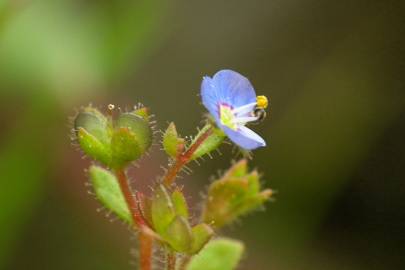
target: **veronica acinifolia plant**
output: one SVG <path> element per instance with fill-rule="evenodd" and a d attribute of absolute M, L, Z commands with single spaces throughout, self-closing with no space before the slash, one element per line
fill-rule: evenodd
<path fill-rule="evenodd" d="M 150 194 L 143 193 L 129 183 L 127 173 L 128 168 L 148 151 L 152 143 L 154 131 L 148 108 L 139 107 L 127 112 L 116 111 L 113 105 L 109 105 L 105 115 L 92 106 L 83 108 L 75 117 L 73 131 L 75 141 L 83 152 L 99 164 L 90 166 L 89 177 L 97 199 L 110 211 L 114 213 L 137 233 L 139 242 L 139 270 L 159 269 L 155 261 L 163 261 L 154 254 L 154 249 L 164 251 L 164 267 L 168 270 L 231 270 L 236 268 L 244 249 L 242 242 L 216 236 L 220 228 L 261 207 L 272 195 L 272 190 L 262 190 L 260 183 L 260 174 L 256 171 L 249 171 L 246 158 L 237 162 L 217 180 L 210 184 L 199 218 L 190 218 L 189 208 L 182 188 L 176 184 L 176 178 L 186 167 L 188 163 L 199 159 L 215 150 L 228 138 L 238 147 L 245 152 L 266 146 L 264 139 L 247 127 L 250 124 L 260 122 L 265 118 L 268 101 L 265 96 L 257 96 L 249 80 L 237 72 L 229 70 L 220 70 L 212 78 L 204 76 L 201 87 L 202 102 L 209 112 L 206 118 L 206 123 L 192 140 L 188 140 L 179 136 L 174 123 L 170 123 L 163 135 L 162 141 L 163 147 L 169 158 L 169 167 L 159 181 L 152 186 Z"/>

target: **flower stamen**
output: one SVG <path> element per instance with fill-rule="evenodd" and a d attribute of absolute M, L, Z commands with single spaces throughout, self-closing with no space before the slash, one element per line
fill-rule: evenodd
<path fill-rule="evenodd" d="M 258 120 L 258 117 L 254 116 L 249 116 L 251 117 L 238 117 L 234 119 L 235 123 L 238 125 L 244 125 L 250 122 L 253 122 Z"/>
<path fill-rule="evenodd" d="M 232 114 L 233 113 L 236 115 L 244 115 L 250 112 L 256 107 L 257 103 L 258 102 L 253 102 L 239 107 L 232 110 Z"/>
<path fill-rule="evenodd" d="M 257 101 L 256 100 L 257 106 L 258 108 L 262 109 L 266 109 L 268 106 L 268 100 L 266 96 L 262 95 L 256 97 Z"/>

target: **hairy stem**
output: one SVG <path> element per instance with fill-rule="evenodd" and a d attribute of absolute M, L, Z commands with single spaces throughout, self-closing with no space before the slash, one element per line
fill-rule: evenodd
<path fill-rule="evenodd" d="M 189 262 L 190 262 L 191 256 L 186 256 L 184 257 L 183 257 L 180 265 L 179 270 L 186 270 L 186 268 Z"/>
<path fill-rule="evenodd" d="M 176 177 L 183 167 L 185 165 L 190 162 L 192 157 L 195 152 L 206 139 L 212 134 L 213 130 L 212 126 L 211 128 L 208 129 L 200 136 L 198 138 L 186 151 L 178 156 L 175 162 L 168 170 L 163 180 L 163 182 L 166 186 L 170 186 L 172 184 Z"/>
<path fill-rule="evenodd" d="M 124 171 L 122 170 L 116 170 L 116 174 L 121 190 L 123 193 L 126 202 L 131 213 L 134 224 L 140 229 L 144 226 L 146 225 L 140 210 L 139 207 L 138 203 L 133 194 L 129 185 L 127 177 Z"/>
<path fill-rule="evenodd" d="M 176 268 L 176 255 L 175 253 L 171 251 L 167 251 L 166 266 L 166 270 L 175 270 Z"/>
<path fill-rule="evenodd" d="M 143 270 L 151 270 L 152 268 L 153 244 L 153 240 L 152 236 L 148 234 L 143 231 L 140 231 L 140 233 L 138 237 L 140 245 L 140 269 Z"/>
<path fill-rule="evenodd" d="M 153 239 L 151 235 L 146 232 L 148 228 L 140 210 L 138 202 L 135 198 L 129 185 L 127 177 L 124 170 L 116 170 L 116 175 L 122 192 L 124 196 L 126 202 L 131 213 L 135 229 L 139 230 L 139 234 L 138 236 L 140 248 L 140 270 L 151 270 L 152 264 L 152 257 Z"/>

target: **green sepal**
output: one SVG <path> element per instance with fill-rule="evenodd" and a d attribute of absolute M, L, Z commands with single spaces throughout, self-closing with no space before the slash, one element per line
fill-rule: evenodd
<path fill-rule="evenodd" d="M 191 157 L 191 160 L 193 160 L 203 156 L 217 149 L 221 144 L 225 138 L 225 133 L 220 129 L 216 127 L 209 123 L 202 128 L 194 139 L 190 144 L 190 147 L 202 136 L 209 130 L 212 129 L 212 131 L 196 150 Z"/>
<path fill-rule="evenodd" d="M 244 250 L 244 245 L 239 241 L 228 239 L 223 238 L 219 238 L 211 241 L 196 255 L 191 259 L 186 269 L 189 270 L 232 270 L 236 268 L 242 257 Z"/>
<path fill-rule="evenodd" d="M 131 113 L 123 113 L 118 116 L 114 124 L 114 128 L 120 129 L 123 128 L 127 129 L 135 138 L 140 150 L 140 155 L 144 154 L 148 150 L 152 143 L 153 135 L 152 129 L 151 129 L 149 121 L 145 119 L 142 115 L 139 115 L 139 110 Z"/>
<path fill-rule="evenodd" d="M 187 220 L 189 216 L 189 212 L 187 203 L 185 198 L 182 192 L 178 189 L 177 189 L 172 193 L 171 197 L 174 208 L 177 215 L 185 217 Z"/>
<path fill-rule="evenodd" d="M 245 201 L 241 206 L 239 210 L 239 215 L 243 215 L 253 211 L 263 206 L 263 204 L 269 200 L 272 196 L 274 192 L 270 189 L 266 189 L 259 193 L 255 196 L 250 197 L 250 198 L 245 200 Z"/>
<path fill-rule="evenodd" d="M 112 157 L 111 161 L 109 165 L 112 168 L 121 168 L 133 161 L 139 158 L 143 153 L 141 149 L 137 139 L 134 133 L 130 132 L 129 128 L 119 128 L 114 131 L 111 142 L 111 147 Z"/>
<path fill-rule="evenodd" d="M 106 165 L 110 164 L 111 158 L 111 153 L 110 149 L 109 144 L 111 129 L 107 119 L 96 109 L 90 106 L 81 110 L 77 115 L 74 120 L 74 127 L 76 139 L 84 153 L 96 160 Z"/>
<path fill-rule="evenodd" d="M 168 242 L 171 248 L 178 252 L 185 252 L 189 250 L 191 246 L 192 240 L 193 238 L 191 228 L 186 218 L 180 216 L 176 216 L 168 226 L 164 233 L 162 235 L 164 240 Z"/>
<path fill-rule="evenodd" d="M 191 227 L 188 221 L 189 213 L 187 203 L 181 190 L 177 189 L 170 194 L 163 185 L 160 185 L 155 188 L 150 207 L 152 225 L 155 231 L 167 245 L 168 247 L 177 252 L 190 254 L 194 254 L 200 250 L 209 240 L 213 236 L 213 231 L 207 224 L 200 224 L 191 228 Z"/>
<path fill-rule="evenodd" d="M 174 158 L 175 158 L 184 151 L 185 146 L 185 142 L 184 139 L 179 137 L 174 123 L 172 122 L 171 122 L 165 132 L 163 136 L 163 141 L 162 141 L 165 152 L 170 156 Z"/>
<path fill-rule="evenodd" d="M 82 128 L 102 143 L 106 145 L 109 141 L 109 139 L 111 128 L 107 119 L 102 113 L 93 107 L 89 106 L 82 109 L 76 116 L 74 120 L 74 127 L 76 131 Z"/>
<path fill-rule="evenodd" d="M 104 144 L 98 140 L 98 139 L 81 127 L 80 126 L 77 132 L 77 139 L 81 148 L 85 154 L 86 154 L 95 160 L 96 160 L 106 165 L 110 164 L 111 160 L 111 152 L 109 146 Z"/>
<path fill-rule="evenodd" d="M 248 172 L 247 160 L 246 159 L 242 159 L 232 165 L 232 167 L 225 173 L 224 178 L 238 177 L 242 177 L 246 175 Z"/>
<path fill-rule="evenodd" d="M 89 170 L 89 176 L 95 193 L 98 200 L 102 203 L 104 207 L 110 210 L 114 213 L 120 218 L 127 223 L 132 224 L 131 214 L 116 178 L 112 173 L 107 170 L 97 166 L 92 165 Z"/>
<path fill-rule="evenodd" d="M 175 208 L 174 210 L 173 204 L 169 195 L 166 189 L 162 184 L 156 187 L 152 200 L 151 205 L 151 214 L 152 218 L 153 226 L 156 232 L 161 235 L 164 235 L 168 226 L 173 220 L 176 215 Z"/>
<path fill-rule="evenodd" d="M 190 254 L 195 254 L 199 252 L 208 242 L 212 237 L 214 234 L 214 232 L 212 228 L 206 224 L 202 223 L 197 225 L 192 228 L 192 235 L 193 239 L 191 247 L 189 251 L 187 252 Z"/>

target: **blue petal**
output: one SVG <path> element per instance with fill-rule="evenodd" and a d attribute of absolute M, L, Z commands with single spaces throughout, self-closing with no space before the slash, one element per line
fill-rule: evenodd
<path fill-rule="evenodd" d="M 211 78 L 206 76 L 203 79 L 201 86 L 201 93 L 202 101 L 204 105 L 211 114 L 217 119 L 219 118 L 219 105 L 220 101 Z"/>
<path fill-rule="evenodd" d="M 235 108 L 251 103 L 256 102 L 256 95 L 255 91 L 253 87 L 247 78 L 236 72 L 231 70 L 221 70 L 214 75 L 212 79 L 212 90 L 215 91 L 215 95 L 216 99 L 229 105 Z"/>
<path fill-rule="evenodd" d="M 222 126 L 222 128 L 227 135 L 231 140 L 233 142 L 239 146 L 240 147 L 247 150 L 252 150 L 257 148 L 266 146 L 266 144 L 264 140 L 257 134 L 248 128 L 244 126 L 240 127 L 238 131 L 235 131 L 224 126 Z"/>

